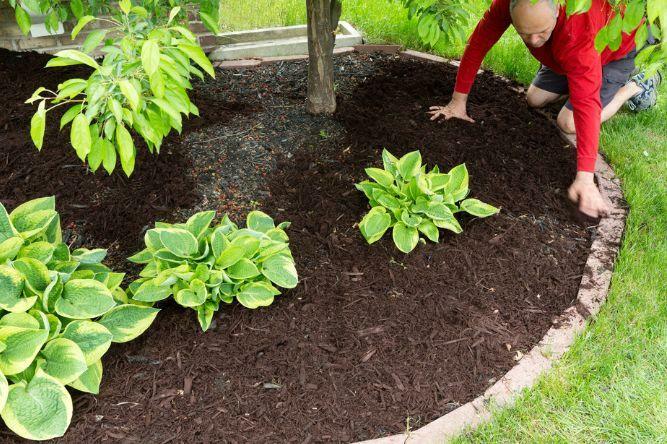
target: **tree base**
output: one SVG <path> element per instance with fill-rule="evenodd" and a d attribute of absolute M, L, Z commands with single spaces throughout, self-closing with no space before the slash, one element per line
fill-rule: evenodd
<path fill-rule="evenodd" d="M 320 102 L 315 102 L 308 99 L 306 101 L 306 109 L 308 113 L 316 115 L 332 115 L 335 113 L 337 106 L 335 96 L 334 96 L 332 101 Z"/>
<path fill-rule="evenodd" d="M 308 69 L 308 86 L 306 108 L 309 113 L 319 115 L 332 115 L 336 109 L 336 100 L 334 87 L 333 51 L 335 43 L 335 32 L 340 14 L 340 0 L 307 0 L 309 64 Z"/>

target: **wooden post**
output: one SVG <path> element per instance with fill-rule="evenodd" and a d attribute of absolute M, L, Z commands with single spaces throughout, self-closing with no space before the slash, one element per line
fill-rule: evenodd
<path fill-rule="evenodd" d="M 306 0 L 307 10 L 309 59 L 308 76 L 308 87 L 306 105 L 307 111 L 313 114 L 333 114 L 336 109 L 336 99 L 334 89 L 333 52 L 335 41 L 335 31 L 337 27 L 341 11 L 341 0 Z"/>

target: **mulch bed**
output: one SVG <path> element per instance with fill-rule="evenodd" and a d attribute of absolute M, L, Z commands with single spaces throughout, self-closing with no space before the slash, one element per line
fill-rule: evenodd
<path fill-rule="evenodd" d="M 142 246 L 143 231 L 156 220 L 178 221 L 205 207 L 229 213 L 239 221 L 253 207 L 293 223 L 288 232 L 302 284 L 282 296 L 269 308 L 251 311 L 235 305 L 222 308 L 209 332 L 201 333 L 192 312 L 167 302 L 152 328 L 135 342 L 114 346 L 104 359 L 104 376 L 100 396 L 75 395 L 74 419 L 62 442 L 82 443 L 103 440 L 149 443 L 178 442 L 344 442 L 384 436 L 422 425 L 471 400 L 514 365 L 517 353 L 529 350 L 549 328 L 555 318 L 575 300 L 590 242 L 589 230 L 573 218 L 564 196 L 575 169 L 574 152 L 563 143 L 549 121 L 525 107 L 523 97 L 489 74 L 479 75 L 469 108 L 476 125 L 463 122 L 431 123 L 425 113 L 430 105 L 447 103 L 456 71 L 451 67 L 370 54 L 344 55 L 335 59 L 339 110 L 333 118 L 308 116 L 303 107 L 307 73 L 304 62 L 279 63 L 250 70 L 219 71 L 216 79 L 196 86 L 194 97 L 203 117 L 191 120 L 181 135 L 173 135 L 156 158 L 142 149 L 132 178 L 88 172 L 68 145 L 68 131 L 58 132 L 57 119 L 52 115 L 41 154 L 30 144 L 28 130 L 32 108 L 22 102 L 40 85 L 53 87 L 81 69 L 42 70 L 46 56 L 1 51 L 0 56 L 0 88 L 5 104 L 0 120 L 0 200 L 9 207 L 33 197 L 54 194 L 70 241 L 76 245 L 110 248 L 110 262 L 116 269 L 131 270 L 122 260 Z M 449 168 L 465 161 L 471 175 L 472 195 L 502 208 L 500 215 L 485 220 L 462 217 L 463 235 L 441 231 L 441 243 L 421 245 L 410 255 L 400 254 L 389 237 L 368 247 L 355 225 L 367 210 L 365 198 L 352 185 L 364 178 L 364 167 L 379 165 L 381 148 L 400 154 L 419 148 L 428 164 Z"/>

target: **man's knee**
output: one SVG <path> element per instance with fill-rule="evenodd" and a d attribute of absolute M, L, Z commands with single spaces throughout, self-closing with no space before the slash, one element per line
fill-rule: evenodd
<path fill-rule="evenodd" d="M 532 108 L 541 108 L 543 107 L 548 103 L 541 91 L 532 85 L 530 85 L 527 92 L 526 97 L 527 105 Z"/>
<path fill-rule="evenodd" d="M 574 121 L 574 117 L 572 111 L 564 107 L 559 114 L 557 118 L 557 125 L 564 133 L 569 134 L 575 134 L 576 131 Z"/>
<path fill-rule="evenodd" d="M 527 95 L 526 98 L 527 103 L 528 107 L 533 108 L 541 108 L 545 106 L 546 102 L 535 95 Z"/>
<path fill-rule="evenodd" d="M 535 86 L 536 85 L 531 84 L 527 91 L 526 98 L 528 106 L 532 108 L 541 108 L 546 106 L 561 99 L 563 95 L 545 90 Z"/>

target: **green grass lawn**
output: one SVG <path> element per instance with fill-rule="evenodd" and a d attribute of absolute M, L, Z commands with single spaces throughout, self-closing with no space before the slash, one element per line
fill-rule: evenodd
<path fill-rule="evenodd" d="M 622 180 L 630 210 L 624 242 L 618 261 L 607 303 L 559 364 L 531 390 L 525 393 L 514 407 L 498 412 L 491 423 L 459 438 L 456 442 L 621 443 L 667 443 L 667 85 L 662 85 L 660 105 L 653 110 L 636 115 L 623 112 L 603 126 L 601 148 Z M 344 0 L 343 18 L 362 30 L 368 41 L 400 43 L 407 47 L 425 50 L 417 39 L 416 24 L 409 20 L 397 0 Z M 226 29 L 244 29 L 264 26 L 305 23 L 305 2 L 301 0 L 229 0 L 222 6 L 223 21 Z M 538 65 L 511 29 L 485 60 L 486 67 L 526 84 L 530 82 Z M 440 45 L 431 52 L 450 57 L 460 56 L 462 45 Z M 478 15 L 483 11 L 487 1 L 472 1 Z"/>

